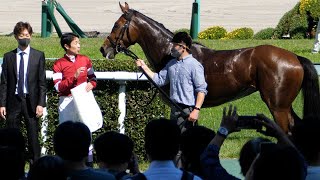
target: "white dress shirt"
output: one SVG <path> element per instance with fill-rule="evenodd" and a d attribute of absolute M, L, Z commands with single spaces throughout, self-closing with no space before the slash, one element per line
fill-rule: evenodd
<path fill-rule="evenodd" d="M 17 65 L 17 81 L 15 94 L 18 94 L 18 89 L 17 91 L 18 87 L 19 75 L 19 70 L 21 58 L 20 53 L 22 52 L 26 53 L 23 55 L 24 61 L 24 85 L 23 92 L 26 94 L 30 93 L 28 91 L 28 87 L 27 89 L 28 85 L 27 76 L 26 77 L 28 65 L 30 52 L 30 46 L 29 46 L 23 51 L 18 48 L 17 49 L 16 59 Z"/>

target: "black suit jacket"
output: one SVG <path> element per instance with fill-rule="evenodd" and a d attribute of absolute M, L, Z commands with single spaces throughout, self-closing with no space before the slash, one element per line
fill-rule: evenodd
<path fill-rule="evenodd" d="M 30 100 L 30 104 L 33 111 L 35 112 L 38 105 L 45 107 L 46 105 L 46 84 L 45 61 L 45 57 L 43 52 L 30 48 L 29 60 L 27 69 L 26 78 L 28 85 L 28 89 Z M 16 89 L 17 79 L 17 59 L 16 57 L 17 49 L 14 50 L 9 52 L 4 55 L 2 67 L 1 81 L 0 88 L 0 107 L 6 107 L 7 109 L 16 108 L 14 104 L 9 100 L 14 98 Z"/>

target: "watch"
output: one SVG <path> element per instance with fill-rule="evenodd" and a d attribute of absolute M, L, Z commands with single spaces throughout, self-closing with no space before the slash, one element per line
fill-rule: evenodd
<path fill-rule="evenodd" d="M 217 133 L 223 137 L 226 138 L 228 134 L 229 133 L 227 128 L 223 127 L 219 127 L 219 128 Z"/>
<path fill-rule="evenodd" d="M 199 111 L 200 111 L 200 108 L 195 106 L 194 109 L 195 109 Z"/>

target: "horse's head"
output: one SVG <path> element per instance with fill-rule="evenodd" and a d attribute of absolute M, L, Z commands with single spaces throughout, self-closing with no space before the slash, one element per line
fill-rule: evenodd
<path fill-rule="evenodd" d="M 124 7 L 122 6 L 119 1 L 119 5 L 123 13 L 117 21 L 115 22 L 111 32 L 104 42 L 101 48 L 100 49 L 101 54 L 108 59 L 113 59 L 118 52 L 119 52 L 121 48 L 125 47 L 126 48 L 130 46 L 131 45 L 135 44 L 137 38 L 137 34 L 132 25 L 131 21 L 134 15 L 135 11 L 131 9 L 129 9 L 129 7 L 127 3 L 126 2 Z"/>

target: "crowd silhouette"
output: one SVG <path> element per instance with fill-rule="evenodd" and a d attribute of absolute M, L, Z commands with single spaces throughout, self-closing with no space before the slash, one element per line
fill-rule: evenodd
<path fill-rule="evenodd" d="M 134 143 L 127 135 L 114 131 L 109 131 L 99 135 L 92 143 L 91 133 L 87 126 L 80 122 L 67 121 L 58 125 L 54 133 L 53 141 L 55 156 L 47 155 L 41 157 L 30 166 L 29 171 L 25 174 L 25 142 L 22 134 L 18 129 L 10 128 L 0 129 L 1 176 L 7 179 L 26 179 L 30 180 L 45 179 L 65 180 L 70 179 L 116 179 L 120 180 L 129 179 L 213 179 L 238 179 L 227 171 L 221 164 L 219 154 L 225 140 L 231 133 L 236 133 L 241 130 L 237 125 L 238 117 L 236 107 L 232 106 L 224 109 L 220 127 L 225 127 L 229 133 L 223 133 L 220 129 L 216 132 L 204 126 L 193 126 L 181 134 L 179 127 L 172 121 L 163 118 L 151 120 L 145 128 L 145 149 L 150 162 L 148 169 L 141 173 L 138 160 L 133 151 Z M 319 179 L 320 175 L 320 146 L 317 140 L 319 135 L 318 131 L 320 126 L 319 119 L 315 117 L 308 117 L 293 129 L 292 136 L 288 136 L 275 122 L 262 114 L 258 114 L 254 120 L 265 128 L 256 130 L 264 135 L 251 139 L 242 146 L 239 156 L 239 162 L 244 178 L 250 180 L 279 179 L 301 180 L 306 179 L 310 180 Z M 96 164 L 94 169 L 86 165 L 90 143 L 94 144 Z M 181 156 L 180 161 L 182 167 L 178 169 L 176 156 L 180 150 Z"/>
<path fill-rule="evenodd" d="M 144 141 L 144 146 L 149 162 L 149 167 L 142 173 L 139 168 L 139 161 L 134 152 L 134 141 L 128 136 L 115 131 L 104 132 L 94 139 L 90 130 L 75 114 L 74 109 L 59 108 L 59 124 L 55 130 L 52 142 L 55 155 L 45 155 L 40 157 L 40 146 L 38 138 L 39 125 L 38 120 L 42 116 L 45 105 L 45 88 L 41 85 L 45 79 L 44 68 L 44 55 L 29 46 L 33 28 L 27 23 L 19 22 L 16 26 L 17 31 L 16 38 L 19 45 L 17 49 L 7 54 L 4 59 L 3 71 L 1 78 L 0 116 L 7 122 L 7 127 L 0 129 L 0 178 L 8 180 L 102 180 L 123 180 L 127 179 L 138 180 L 144 179 L 151 180 L 196 180 L 200 179 L 215 180 L 233 180 L 238 178 L 232 175 L 221 165 L 220 156 L 220 150 L 229 135 L 241 131 L 243 127 L 235 106 L 224 107 L 220 127 L 216 132 L 206 127 L 196 124 L 205 93 L 206 83 L 200 89 L 199 102 L 186 108 L 190 110 L 190 117 L 183 119 L 168 119 L 162 118 L 150 120 L 145 128 Z M 242 174 L 246 180 L 320 180 L 320 145 L 319 141 L 320 119 L 316 114 L 304 118 L 300 123 L 294 126 L 290 135 L 286 133 L 272 120 L 261 114 L 246 120 L 254 124 L 253 128 L 263 136 L 254 138 L 245 143 L 241 149 L 239 159 Z M 68 54 L 55 63 L 55 76 L 54 81 L 56 89 L 60 94 L 60 98 L 72 100 L 70 89 L 89 79 L 92 81 L 85 89 L 89 91 L 96 86 L 96 80 L 91 62 L 87 57 L 78 55 L 80 48 L 79 38 L 75 35 L 69 33 L 62 37 L 61 44 Z M 39 67 L 33 69 L 40 69 L 36 76 L 40 79 L 34 79 L 41 84 L 28 82 L 26 86 L 23 80 L 28 77 L 23 72 L 24 66 L 22 66 L 19 74 L 20 82 L 16 82 L 16 74 L 7 69 L 13 69 L 17 64 L 9 60 L 19 57 L 20 66 L 29 56 L 19 51 L 35 55 L 29 57 L 35 58 L 38 54 Z M 189 53 L 182 49 L 188 49 L 188 45 L 181 44 L 180 40 L 175 43 L 175 49 L 190 57 Z M 19 125 L 23 119 L 27 125 L 27 143 L 25 141 Z M 81 59 L 87 62 L 86 67 L 81 67 L 76 70 L 73 66 L 72 57 L 75 62 L 81 63 Z M 26 161 L 30 160 L 28 169 L 25 173 Z M 26 148 L 31 152 L 31 157 L 26 156 Z M 27 88 L 34 87 L 39 93 L 31 94 L 35 91 Z M 92 157 L 91 148 L 93 144 L 95 158 Z M 96 163 L 92 164 L 92 159 L 96 159 Z M 63 78 L 64 72 L 68 78 Z M 180 36 L 185 38 L 185 33 Z M 10 104 L 14 99 L 14 105 Z M 202 84 L 203 77 L 200 78 Z M 189 100 L 187 95 L 185 100 Z"/>

